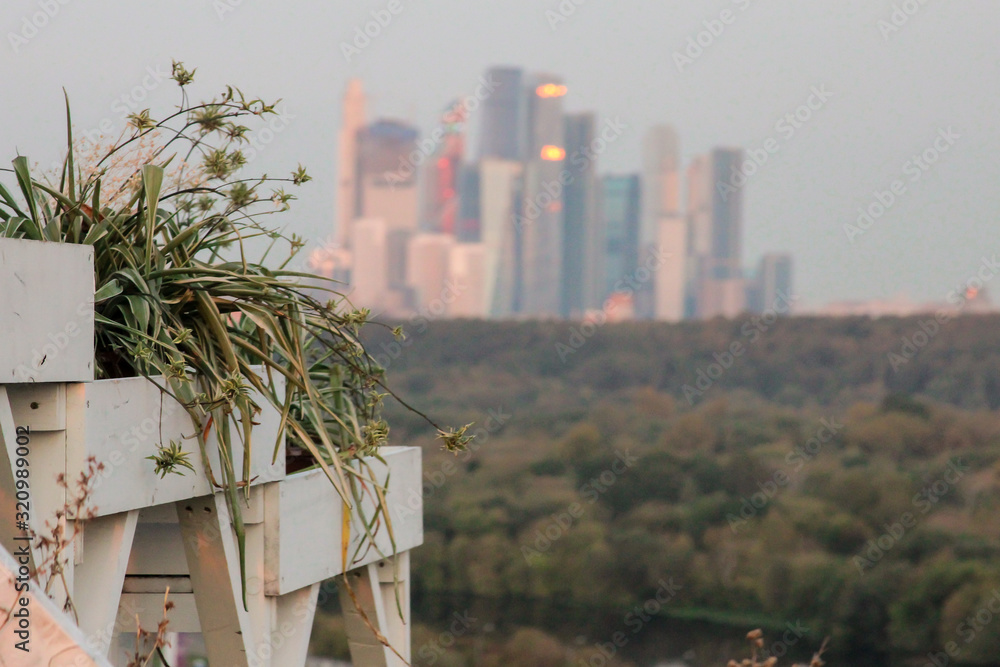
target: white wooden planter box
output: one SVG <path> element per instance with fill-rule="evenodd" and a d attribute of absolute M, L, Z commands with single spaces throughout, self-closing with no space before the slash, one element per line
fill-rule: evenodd
<path fill-rule="evenodd" d="M 408 551 L 423 543 L 420 449 L 388 446 L 382 450 L 383 461 L 365 460 L 373 479 L 388 486 L 386 498 L 395 538 L 395 554 L 384 519 L 376 526 L 374 544 L 365 537 L 357 509 L 353 510 L 347 564 L 342 559 L 342 521 L 345 505 L 321 470 L 286 475 L 284 442 L 278 442 L 279 413 L 258 397 L 262 409 L 253 432 L 250 500 L 242 513 L 246 525 L 247 609 L 242 604 L 235 538 L 222 494 L 207 480 L 191 419 L 182 407 L 145 378 L 93 381 L 93 251 L 89 247 L 0 239 L 0 547 L 14 552 L 14 465 L 18 428 L 30 429 L 32 527 L 38 535 L 68 498 L 54 480 L 58 473 L 75 480 L 91 457 L 104 465 L 89 501 L 97 517 L 85 524 L 82 538 L 67 552 L 67 581 L 80 621 L 78 627 L 57 612 L 51 621 L 65 630 L 60 637 L 87 636 L 88 654 L 107 654 L 118 632 L 134 632 L 137 617 L 144 628 L 154 629 L 162 614 L 163 593 L 168 586 L 177 608 L 169 615 L 171 631 L 204 633 L 213 665 L 283 667 L 303 664 L 320 581 L 349 572 L 356 576 L 355 591 L 367 615 L 405 656 L 409 654 Z M 403 664 L 376 641 L 355 611 L 345 612 L 356 666 Z M 147 457 L 172 440 L 181 442 L 196 470 L 159 477 Z M 366 493 L 359 512 L 369 519 L 375 512 L 374 494 Z M 274 632 L 287 626 L 296 628 L 295 637 L 274 641 Z M 212 433 L 208 454 L 217 477 L 220 469 Z M 400 592 L 406 618 L 397 618 L 394 599 Z M 243 452 L 237 444 L 234 459 L 240 468 Z"/>
<path fill-rule="evenodd" d="M 342 562 L 341 529 L 343 503 L 322 470 L 315 470 L 290 476 L 281 484 L 268 485 L 264 490 L 265 534 L 265 589 L 268 594 L 281 595 L 359 567 L 382 560 L 393 548 L 383 519 L 375 535 L 374 547 L 365 537 L 364 528 L 356 512 L 353 517 L 347 565 Z M 390 517 L 397 552 L 409 551 L 423 542 L 421 494 L 421 452 L 418 448 L 386 447 L 381 451 L 385 464 L 372 458 L 366 461 L 376 479 L 383 483 L 388 479 L 387 505 L 392 508 Z M 362 505 L 362 516 L 375 517 L 375 502 L 370 494 Z M 318 514 L 316 507 L 340 508 L 334 512 Z M 324 559 L 314 558 L 316 552 L 330 555 Z M 363 547 L 356 560 L 350 560 Z M 414 510 L 407 503 L 417 506 Z"/>

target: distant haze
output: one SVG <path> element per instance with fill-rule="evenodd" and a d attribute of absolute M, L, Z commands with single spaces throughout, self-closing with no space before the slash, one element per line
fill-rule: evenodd
<path fill-rule="evenodd" d="M 172 57 L 198 69 L 193 98 L 207 97 L 230 81 L 250 93 L 284 98 L 291 121 L 261 152 L 253 167 L 276 175 L 305 163 L 314 177 L 286 220 L 290 229 L 319 244 L 333 231 L 336 142 L 342 92 L 349 77 L 361 77 L 371 100 L 370 115 L 411 119 L 429 133 L 441 108 L 455 96 L 471 93 L 488 65 L 508 64 L 564 76 L 569 110 L 594 110 L 601 118 L 620 116 L 631 129 L 601 157 L 601 172 L 639 171 L 641 134 L 652 124 L 668 122 L 677 128 L 685 161 L 719 144 L 756 150 L 773 137 L 780 147 L 747 183 L 744 264 L 753 267 L 762 251 L 788 250 L 796 259 L 796 292 L 811 306 L 833 300 L 881 298 L 905 294 L 916 300 L 938 300 L 976 273 L 984 256 L 1000 253 L 1000 50 L 1000 4 L 989 0 L 897 2 L 855 0 L 832 2 L 575 0 L 539 0 L 471 1 L 176 0 L 167 2 L 5 0 L 0 25 L 0 145 L 5 161 L 18 150 L 44 166 L 56 158 L 63 141 L 62 86 L 70 93 L 77 129 L 88 131 L 107 118 L 117 123 L 128 103 L 164 111 L 177 100 L 175 86 L 149 72 L 168 72 Z M 898 179 L 906 185 L 882 217 L 852 243 L 843 229 Z M 833 96 L 790 136 L 776 124 L 806 101 L 814 86 L 825 86 Z M 917 177 L 906 161 L 932 147 L 940 130 L 959 135 L 936 163 Z M 348 62 L 342 51 L 375 11 L 387 25 Z M 706 30 L 701 52 L 679 66 L 675 55 Z M 1000 301 L 1000 279 L 987 287 Z"/>

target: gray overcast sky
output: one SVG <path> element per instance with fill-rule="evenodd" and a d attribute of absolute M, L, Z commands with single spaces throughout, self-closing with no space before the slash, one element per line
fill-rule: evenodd
<path fill-rule="evenodd" d="M 427 132 L 445 102 L 472 89 L 490 64 L 511 64 L 564 75 L 569 88 L 567 107 L 622 119 L 631 129 L 601 157 L 600 171 L 638 170 L 642 132 L 653 123 L 670 122 L 679 130 L 685 160 L 718 144 L 760 148 L 772 136 L 780 148 L 746 184 L 745 262 L 751 267 L 765 250 L 791 250 L 797 262 L 797 291 L 808 304 L 906 294 L 917 300 L 938 300 L 976 273 L 984 255 L 1000 254 L 1000 128 L 996 122 L 1000 103 L 1000 3 L 990 0 L 900 2 L 920 9 L 894 33 L 878 27 L 894 15 L 890 0 L 807 2 L 779 0 L 564 0 L 576 11 L 553 29 L 546 11 L 558 11 L 559 0 L 398 0 L 403 10 L 349 63 L 339 47 L 390 0 L 174 0 L 166 3 L 111 0 L 5 0 L 2 12 L 0 146 L 5 157 L 20 152 L 45 165 L 57 156 L 63 125 L 61 86 L 70 92 L 76 125 L 82 131 L 121 117 L 116 100 L 141 85 L 148 67 L 167 72 L 172 58 L 199 68 L 193 98 L 207 97 L 229 81 L 252 93 L 284 98 L 291 122 L 263 152 L 255 166 L 275 174 L 303 161 L 315 177 L 286 221 L 294 231 L 317 243 L 331 231 L 339 101 L 348 77 L 361 77 L 372 97 L 373 114 L 413 119 Z M 851 244 L 843 228 L 897 178 L 905 182 L 907 190 L 881 219 Z M 728 9 L 731 21 L 696 60 L 680 72 L 672 55 Z M 939 130 L 951 127 L 960 136 L 938 162 L 915 181 L 903 169 L 910 157 L 932 147 Z M 834 94 L 791 138 L 775 124 L 807 100 L 811 87 L 823 85 Z M 14 49 L 10 34 L 25 35 L 23 23 L 48 3 L 59 8 L 42 29 Z M 164 81 L 138 106 L 164 109 L 176 100 L 174 84 Z M 1000 302 L 1000 279 L 990 290 Z"/>

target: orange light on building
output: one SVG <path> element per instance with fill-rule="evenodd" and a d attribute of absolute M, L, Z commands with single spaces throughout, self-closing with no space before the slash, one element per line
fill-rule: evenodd
<path fill-rule="evenodd" d="M 542 147 L 540 155 L 542 160 L 551 161 L 561 161 L 565 159 L 566 152 L 563 148 L 552 145 L 547 145 Z"/>
<path fill-rule="evenodd" d="M 568 86 L 550 83 L 541 85 L 536 88 L 536 93 L 539 98 L 555 98 L 565 96 L 568 91 Z"/>

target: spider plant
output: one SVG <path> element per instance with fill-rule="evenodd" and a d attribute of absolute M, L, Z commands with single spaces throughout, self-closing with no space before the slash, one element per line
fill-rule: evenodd
<path fill-rule="evenodd" d="M 133 114 L 121 136 L 105 145 L 74 141 L 68 98 L 66 103 L 68 151 L 59 173 L 36 178 L 23 155 L 13 160 L 14 188 L 0 184 L 0 236 L 89 245 L 95 249 L 95 374 L 98 379 L 146 376 L 185 407 L 196 427 L 197 446 L 212 486 L 223 491 L 238 539 L 246 605 L 244 528 L 241 508 L 249 494 L 254 417 L 261 409 L 252 396 L 257 395 L 281 414 L 279 442 L 269 444 L 277 457 L 280 438 L 310 453 L 339 493 L 346 508 L 359 511 L 362 493 L 379 499 L 377 514 L 362 521 L 369 538 L 382 520 L 391 533 L 382 490 L 358 460 L 377 455 L 389 432 L 378 411 L 386 393 L 382 372 L 358 339 L 369 313 L 355 308 L 332 280 L 316 290 L 316 276 L 288 268 L 304 241 L 263 224 L 266 216 L 285 211 L 294 197 L 283 188 L 310 180 L 302 166 L 285 178 L 241 176 L 246 160 L 240 148 L 254 124 L 276 113 L 276 104 L 248 98 L 232 87 L 207 103 L 190 104 L 186 89 L 195 73 L 174 62 L 173 78 L 180 87 L 181 104 L 159 121 L 146 110 Z M 161 447 L 160 456 L 151 458 L 160 475 L 175 471 L 186 460 L 179 447 Z M 448 448 L 460 448 L 468 441 L 465 430 L 438 430 Z M 344 522 L 345 557 L 350 523 Z M 242 461 L 234 454 L 242 444 Z M 209 454 L 218 451 L 217 465 Z"/>

